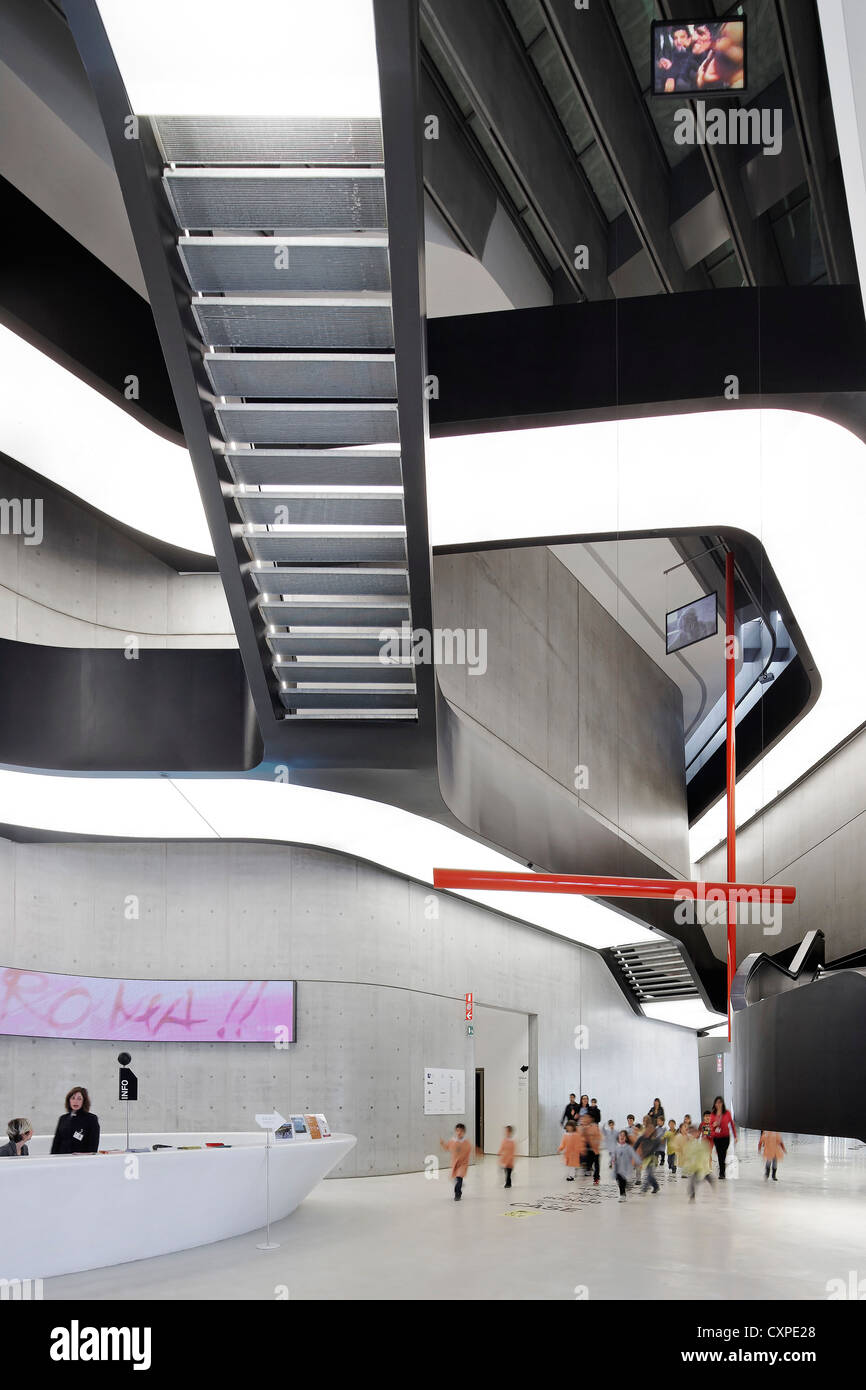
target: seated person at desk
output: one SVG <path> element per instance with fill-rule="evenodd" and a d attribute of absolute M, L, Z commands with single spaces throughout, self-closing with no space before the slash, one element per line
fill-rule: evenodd
<path fill-rule="evenodd" d="M 32 1126 L 30 1120 L 26 1118 L 16 1118 L 9 1121 L 7 1128 L 8 1143 L 0 1147 L 0 1157 L 25 1157 L 30 1155 L 27 1144 L 32 1137 Z"/>
<path fill-rule="evenodd" d="M 90 1112 L 90 1100 L 86 1087 L 76 1086 L 68 1092 L 65 1101 L 65 1113 L 59 1118 L 51 1148 L 51 1154 L 64 1155 L 83 1153 L 96 1153 L 98 1149 L 100 1130 L 97 1116 Z"/>

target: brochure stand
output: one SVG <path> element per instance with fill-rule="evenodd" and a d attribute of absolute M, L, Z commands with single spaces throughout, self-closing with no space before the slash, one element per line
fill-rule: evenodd
<path fill-rule="evenodd" d="M 256 1123 L 266 1131 L 266 1144 L 265 1148 L 266 1156 L 265 1170 L 266 1178 L 266 1242 L 257 1243 L 256 1248 L 260 1250 L 270 1250 L 279 1248 L 279 1243 L 270 1241 L 270 1189 L 269 1174 L 271 1144 L 273 1132 L 281 1125 L 285 1123 L 284 1118 L 277 1111 L 267 1114 L 255 1115 Z"/>

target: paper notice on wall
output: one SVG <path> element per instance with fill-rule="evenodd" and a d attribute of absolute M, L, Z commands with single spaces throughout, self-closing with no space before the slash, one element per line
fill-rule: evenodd
<path fill-rule="evenodd" d="M 424 1113 L 430 1115 L 465 1115 L 465 1071 L 453 1069 L 424 1068 Z"/>

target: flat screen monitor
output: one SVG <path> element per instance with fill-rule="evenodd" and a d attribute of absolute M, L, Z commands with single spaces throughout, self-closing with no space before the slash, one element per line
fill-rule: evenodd
<path fill-rule="evenodd" d="M 742 93 L 746 91 L 747 53 L 746 19 L 739 17 L 731 20 L 654 21 L 652 25 L 651 90 L 656 95 L 711 98 L 719 93 Z"/>
<path fill-rule="evenodd" d="M 295 1042 L 295 981 L 180 980 L 134 979 L 77 976 L 0 967 L 0 1035 L 136 1042 L 261 1042 Z"/>
<path fill-rule="evenodd" d="M 666 653 L 670 654 L 716 634 L 718 630 L 718 608 L 717 595 L 712 593 L 666 614 Z"/>

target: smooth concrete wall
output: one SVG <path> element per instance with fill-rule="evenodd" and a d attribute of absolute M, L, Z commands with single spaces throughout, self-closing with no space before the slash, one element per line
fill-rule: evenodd
<path fill-rule="evenodd" d="M 733 1092 L 733 1077 L 731 1045 L 726 1037 L 704 1037 L 697 1040 L 699 1061 L 701 1109 L 712 1107 L 716 1095 L 723 1095 L 728 1108 L 734 1113 L 736 1122 Z"/>
<path fill-rule="evenodd" d="M 737 871 L 739 880 L 794 885 L 798 891 L 794 904 L 778 909 L 775 922 L 753 923 L 742 920 L 749 907 L 741 904 L 737 936 L 738 960 L 755 951 L 773 954 L 800 941 L 807 931 L 818 928 L 825 932 L 827 959 L 837 958 L 866 947 L 866 729 L 832 753 L 795 786 L 737 833 Z M 724 876 L 725 848 L 722 844 L 698 862 L 699 876 L 708 881 Z M 725 957 L 725 926 L 709 924 L 705 930 L 717 955 Z"/>
<path fill-rule="evenodd" d="M 587 809 L 649 853 L 674 874 L 685 875 L 689 864 L 682 701 L 681 691 L 546 546 L 436 556 L 434 571 L 434 617 L 441 629 L 485 629 L 487 634 L 487 671 L 475 673 L 469 665 L 437 665 L 437 677 L 447 699 L 573 793 Z"/>
<path fill-rule="evenodd" d="M 529 1074 L 520 1070 L 529 1064 L 529 1020 L 526 1014 L 480 1006 L 475 1011 L 474 1032 L 475 1066 L 484 1070 L 484 1087 L 483 1108 L 485 1153 L 497 1154 L 504 1135 L 505 1125 L 513 1126 L 517 1155 L 529 1155 Z"/>
<path fill-rule="evenodd" d="M 180 575 L 109 524 L 52 489 L 0 462 L 0 499 L 42 499 L 42 543 L 31 545 L 23 535 L 0 534 L 0 637 L 36 644 L 69 647 L 123 647 L 132 634 L 141 648 L 233 647 L 237 645 L 220 577 L 215 574 Z"/>
<path fill-rule="evenodd" d="M 698 1106 L 698 1072 L 695 1034 L 635 1016 L 597 953 L 356 860 L 312 849 L 241 843 L 16 843 L 0 840 L 0 966 L 135 978 L 298 979 L 297 1043 L 283 1051 L 265 1044 L 130 1044 L 141 1089 L 133 1120 L 138 1130 L 245 1129 L 256 1111 L 324 1112 L 333 1129 L 357 1134 L 358 1146 L 338 1171 L 345 1175 L 421 1170 L 457 1117 L 424 1116 L 422 1072 L 428 1066 L 466 1069 L 468 1128 L 474 1132 L 474 1040 L 466 1035 L 464 995 L 471 990 L 478 1004 L 534 1015 L 531 1046 L 539 1061 L 529 1089 L 538 1099 L 536 1153 L 552 1154 L 560 1141 L 559 1118 L 570 1090 L 598 1095 L 605 1119 L 643 1111 L 657 1093 L 673 1113 Z M 0 1117 L 27 1114 L 41 1133 L 54 1127 L 66 1090 L 74 1083 L 88 1084 L 102 1124 L 116 1131 L 123 1121 L 117 1096 L 117 1043 L 0 1038 Z M 138 921 L 125 918 L 131 895 L 138 899 Z"/>

